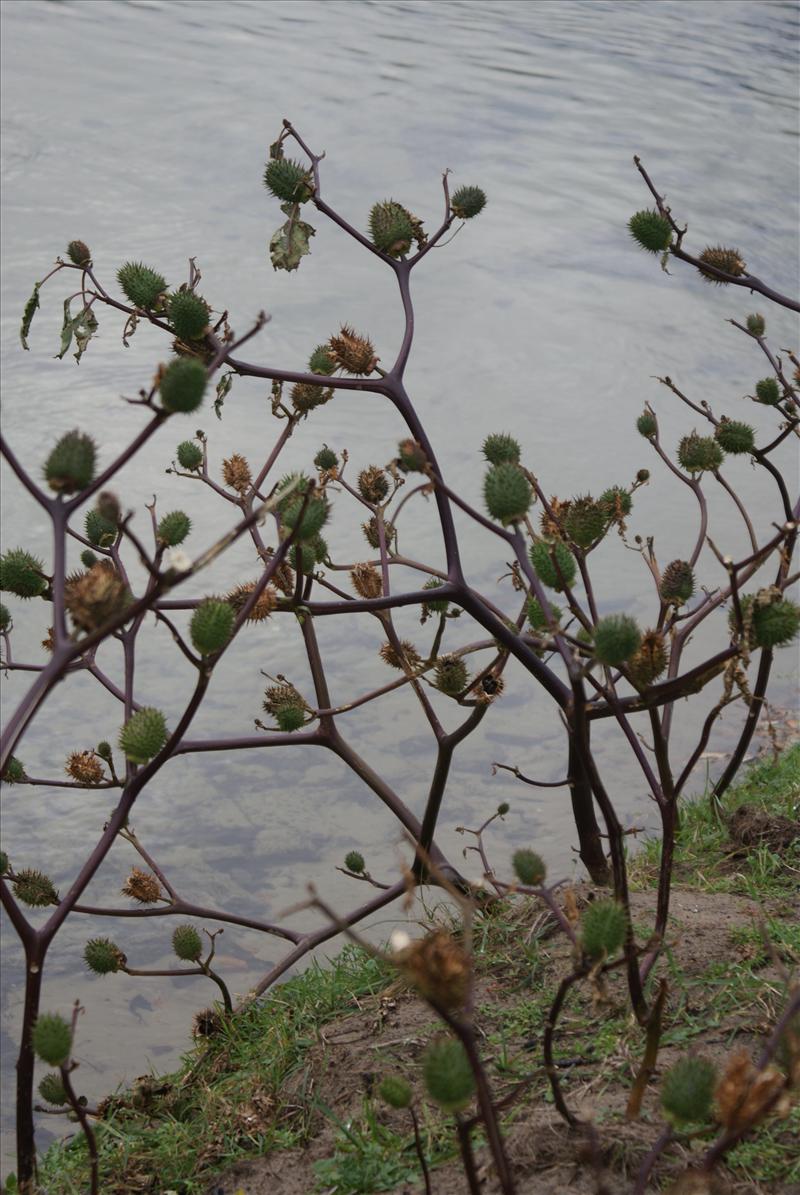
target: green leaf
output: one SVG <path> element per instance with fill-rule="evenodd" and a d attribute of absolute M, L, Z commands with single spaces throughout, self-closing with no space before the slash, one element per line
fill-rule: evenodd
<path fill-rule="evenodd" d="M 74 335 L 78 351 L 74 354 L 76 361 L 79 361 L 91 338 L 97 330 L 98 322 L 89 306 L 84 306 L 75 318 L 71 315 L 70 306 L 71 299 L 67 299 L 64 303 L 64 318 L 61 331 L 61 348 L 55 359 L 63 359 L 71 344 Z"/>
<path fill-rule="evenodd" d="M 233 370 L 222 376 L 216 387 L 216 397 L 213 404 L 214 410 L 217 418 L 221 420 L 224 400 L 232 388 Z"/>
<path fill-rule="evenodd" d="M 20 338 L 23 349 L 29 352 L 29 346 L 27 342 L 27 336 L 29 332 L 35 312 L 40 307 L 39 298 L 39 290 L 41 284 L 37 282 L 34 287 L 33 291 L 25 306 L 20 331 Z"/>
<path fill-rule="evenodd" d="M 274 269 L 294 270 L 299 267 L 301 257 L 310 253 L 309 240 L 316 232 L 312 226 L 298 218 L 300 204 L 281 204 L 281 209 L 290 217 L 273 235 L 270 242 L 270 256 Z"/>

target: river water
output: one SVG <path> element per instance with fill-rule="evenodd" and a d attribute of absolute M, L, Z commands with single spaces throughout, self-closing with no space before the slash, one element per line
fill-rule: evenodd
<path fill-rule="evenodd" d="M 653 378 L 668 373 L 685 392 L 770 434 L 770 413 L 740 402 L 767 369 L 746 339 L 724 322 L 760 308 L 746 293 L 718 290 L 678 267 L 669 277 L 629 240 L 625 221 L 649 199 L 631 159 L 638 152 L 690 231 L 688 245 L 735 244 L 754 273 L 791 292 L 797 281 L 797 5 L 783 3 L 598 0 L 521 2 L 301 0 L 7 0 L 3 7 L 3 422 L 12 445 L 35 474 L 55 437 L 77 424 L 94 433 L 108 462 L 142 423 L 138 410 L 119 401 L 146 383 L 167 345 L 145 329 L 122 351 L 120 322 L 109 312 L 81 364 L 55 360 L 64 288 L 45 291 L 26 354 L 18 346 L 19 314 L 34 282 L 74 236 L 89 242 L 99 276 L 111 285 L 122 260 L 143 258 L 177 286 L 196 255 L 205 296 L 242 332 L 262 307 L 274 318 L 247 350 L 249 358 L 301 369 L 310 349 L 347 321 L 369 332 L 386 364 L 400 344 L 400 307 L 389 272 L 316 214 L 313 252 L 295 275 L 272 272 L 267 240 L 282 218 L 260 182 L 266 148 L 289 116 L 312 146 L 327 150 L 322 182 L 327 200 L 361 228 L 373 203 L 392 195 L 436 227 L 441 209 L 441 171 L 487 190 L 488 208 L 416 272 L 417 333 L 407 381 L 451 485 L 480 503 L 480 442 L 492 430 L 516 433 L 548 493 L 597 492 L 651 466 L 654 482 L 638 493 L 630 532 L 654 535 L 662 562 L 684 553 L 696 533 L 696 511 L 633 429 L 645 399 L 656 405 L 667 446 L 697 422 Z M 376 875 L 395 877 L 399 847 L 393 821 L 343 764 L 307 749 L 184 757 L 162 772 L 136 805 L 134 828 L 187 896 L 272 919 L 302 897 L 311 876 L 340 909 L 362 900 L 363 891 L 333 869 L 357 845 Z M 79 959 L 88 934 L 113 933 L 135 967 L 169 966 L 169 932 L 160 921 L 90 923 L 76 915 L 63 929 L 49 955 L 44 1008 L 66 1011 L 76 998 L 85 1006 L 77 1046 L 82 1090 L 92 1099 L 151 1067 L 169 1069 L 188 1044 L 191 1012 L 213 998 L 203 982 L 89 977 Z M 536 844 L 555 873 L 572 874 L 573 829 L 564 790 L 525 790 L 489 767 L 497 759 L 548 781 L 564 775 L 563 737 L 552 707 L 510 667 L 507 694 L 457 754 L 441 824 L 441 844 L 458 861 L 460 824 L 474 825 L 504 798 L 513 811 L 491 840 L 498 863 L 522 840 Z M 153 493 L 162 512 L 183 504 L 196 522 L 188 547 L 196 553 L 228 527 L 229 511 L 211 493 L 165 473 L 178 440 L 204 426 L 214 469 L 232 450 L 262 460 L 276 435 L 262 384 L 237 381 L 220 424 L 211 413 L 167 426 L 117 484 L 143 535 Z M 3 843 L 17 867 L 36 865 L 64 889 L 113 805 L 104 796 L 25 787 L 4 790 Z M 216 678 L 191 736 L 251 734 L 267 670 L 307 685 L 303 653 L 286 621 L 242 635 Z M 343 718 L 341 729 L 416 811 L 421 808 L 433 761 L 432 743 L 407 693 Z M 60 688 L 18 752 L 31 775 L 58 777 L 69 752 L 117 735 L 118 708 L 92 683 L 76 678 Z M 355 469 L 391 458 L 403 429 L 385 403 L 353 393 L 313 413 L 288 446 L 285 467 L 306 467 L 322 443 L 348 448 Z M 381 637 L 372 620 L 323 621 L 319 635 L 336 702 L 387 680 L 375 655 Z M 601 611 L 628 610 L 646 624 L 654 609 L 643 562 L 614 537 L 598 554 L 595 576 Z M 176 719 L 192 679 L 162 632 L 148 628 L 137 669 L 137 698 Z M 623 817 L 642 826 L 655 824 L 642 782 L 611 731 L 598 736 L 598 751 Z M 2 992 L 4 1128 L 12 1121 L 14 1054 L 22 991 L 19 950 L 8 932 Z M 229 928 L 220 946 L 233 990 L 245 992 L 281 954 L 277 941 Z M 37 510 L 6 471 L 3 483 L 4 543 L 48 555 L 48 529 Z M 507 558 L 490 537 L 459 517 L 469 574 L 498 602 L 512 605 L 498 582 Z M 761 475 L 738 458 L 727 471 L 764 534 L 778 509 Z M 47 612 L 14 600 L 16 659 L 41 663 Z M 329 538 L 335 560 L 364 558 L 357 511 L 342 496 Z M 401 543 L 406 553 L 440 566 L 441 547 L 432 514 L 423 506 Z M 742 524 L 717 492 L 710 494 L 711 533 L 722 551 L 745 552 Z M 133 858 L 115 850 L 90 890 L 93 902 L 112 902 Z M 253 573 L 252 556 L 243 544 L 207 580 L 209 590 Z M 796 685 L 796 656 L 779 654 L 773 698 L 787 705 Z M 788 312 L 767 313 L 773 345 L 797 347 L 796 325 Z M 698 727 L 697 705 L 677 717 L 676 757 Z M 14 672 L 4 681 L 4 711 L 14 707 L 29 676 Z M 742 713 L 733 706 L 713 748 L 730 746 Z M 409 612 L 397 618 L 401 634 L 425 636 Z M 718 585 L 719 568 L 704 555 L 701 580 Z M 62 1122 L 46 1120 L 38 1140 L 44 1146 Z M 464 618 L 451 629 L 453 644 L 470 637 Z M 110 650 L 103 663 L 118 678 L 119 662 Z"/>

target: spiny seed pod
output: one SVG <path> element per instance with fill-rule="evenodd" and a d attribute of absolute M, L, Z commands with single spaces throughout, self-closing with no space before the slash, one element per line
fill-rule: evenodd
<path fill-rule="evenodd" d="M 73 752 L 69 757 L 65 770 L 77 783 L 92 785 L 100 783 L 103 779 L 104 775 L 102 764 L 91 751 Z"/>
<path fill-rule="evenodd" d="M 176 927 L 172 937 L 172 944 L 174 952 L 178 958 L 184 961 L 198 961 L 202 954 L 202 941 L 199 933 L 192 925 L 186 924 Z"/>
<path fill-rule="evenodd" d="M 196 340 L 203 336 L 209 322 L 209 306 L 201 297 L 188 290 L 182 290 L 170 295 L 167 305 L 169 319 L 175 333 L 181 340 L 186 341 Z"/>
<path fill-rule="evenodd" d="M 12 620 L 10 610 L 4 603 L 0 603 L 0 632 L 5 633 L 10 629 Z"/>
<path fill-rule="evenodd" d="M 452 654 L 442 656 L 438 661 L 435 670 L 435 684 L 442 692 L 451 695 L 459 694 L 466 688 L 468 681 L 468 670 L 462 658 Z"/>
<path fill-rule="evenodd" d="M 67 249 L 67 255 L 70 261 L 75 265 L 81 267 L 85 267 L 91 264 L 91 253 L 87 245 L 82 240 L 73 240 L 69 242 Z"/>
<path fill-rule="evenodd" d="M 244 494 L 249 490 L 252 483 L 252 474 L 247 460 L 240 454 L 235 453 L 223 461 L 223 478 L 225 485 L 235 490 L 240 494 Z"/>
<path fill-rule="evenodd" d="M 289 557 L 292 567 L 297 571 L 307 575 L 311 574 L 314 570 L 316 559 L 314 549 L 310 543 L 296 543 L 292 545 L 289 553 Z"/>
<path fill-rule="evenodd" d="M 96 446 L 92 438 L 76 429 L 61 437 L 49 455 L 44 468 L 44 474 L 50 488 L 58 493 L 71 494 L 80 492 L 90 484 L 95 475 Z"/>
<path fill-rule="evenodd" d="M 124 955 L 116 944 L 108 938 L 96 938 L 88 941 L 84 950 L 84 960 L 89 970 L 98 975 L 104 975 L 118 972 L 121 966 L 125 964 L 126 960 Z"/>
<path fill-rule="evenodd" d="M 742 258 L 739 250 L 720 246 L 706 247 L 699 257 L 699 261 L 715 269 L 734 277 L 740 277 L 746 273 L 746 265 Z M 700 272 L 706 280 L 717 285 L 728 285 L 727 280 L 720 278 L 699 266 Z"/>
<path fill-rule="evenodd" d="M 485 458 L 491 465 L 499 465 L 505 463 L 518 464 L 521 456 L 521 448 L 516 439 L 510 435 L 502 433 L 488 435 L 481 449 Z"/>
<path fill-rule="evenodd" d="M 669 247 L 672 237 L 672 230 L 668 221 L 656 209 L 644 209 L 635 213 L 628 222 L 628 227 L 631 235 L 642 248 L 654 254 L 663 252 Z"/>
<path fill-rule="evenodd" d="M 203 462 L 203 452 L 201 447 L 192 441 L 187 440 L 182 442 L 178 445 L 176 453 L 178 462 L 181 467 L 188 471 L 195 471 L 199 470 Z"/>
<path fill-rule="evenodd" d="M 715 432 L 716 439 L 725 452 L 733 454 L 743 454 L 752 452 L 755 444 L 755 433 L 753 428 L 745 423 L 731 420 L 723 417 Z"/>
<path fill-rule="evenodd" d="M 645 688 L 663 673 L 667 664 L 667 653 L 665 648 L 663 635 L 655 629 L 648 629 L 643 634 L 640 647 L 629 659 L 628 666 L 633 682 L 640 688 Z"/>
<path fill-rule="evenodd" d="M 769 648 L 785 645 L 797 637 L 800 627 L 800 607 L 785 598 L 766 605 L 760 605 L 756 602 L 753 610 L 752 619 L 753 636 L 758 647 Z"/>
<path fill-rule="evenodd" d="M 376 355 L 373 345 L 368 338 L 360 335 L 347 325 L 342 325 L 339 334 L 331 337 L 328 343 L 329 351 L 337 367 L 348 373 L 359 376 L 366 376 L 372 372 L 379 359 Z"/>
<path fill-rule="evenodd" d="M 354 589 L 362 598 L 371 599 L 380 597 L 383 591 L 381 574 L 375 567 L 366 562 L 356 564 L 350 572 L 350 579 Z"/>
<path fill-rule="evenodd" d="M 370 235 L 374 245 L 381 251 L 394 258 L 398 258 L 408 253 L 415 235 L 414 221 L 410 213 L 400 204 L 391 199 L 372 206 L 369 217 L 369 225 Z"/>
<path fill-rule="evenodd" d="M 111 744 L 104 740 L 99 742 L 96 749 L 98 755 L 107 762 L 111 762 L 113 755 Z"/>
<path fill-rule="evenodd" d="M 527 617 L 531 628 L 535 631 L 544 631 L 548 630 L 548 622 L 543 609 L 537 598 L 533 596 L 528 598 L 527 607 Z M 560 620 L 562 612 L 559 606 L 548 602 L 551 619 L 556 625 Z"/>
<path fill-rule="evenodd" d="M 445 1111 L 453 1113 L 462 1110 L 469 1102 L 474 1092 L 475 1084 L 473 1073 L 461 1042 L 448 1038 L 441 1038 L 430 1045 L 426 1051 L 423 1060 L 423 1076 L 428 1096 Z"/>
<path fill-rule="evenodd" d="M 637 429 L 643 437 L 649 438 L 655 435 L 657 431 L 657 423 L 655 417 L 648 411 L 644 411 L 638 418 L 636 422 Z"/>
<path fill-rule="evenodd" d="M 690 435 L 683 437 L 680 442 L 677 457 L 680 464 L 688 471 L 692 473 L 718 469 L 724 458 L 724 454 L 718 442 L 711 437 L 702 437 L 693 431 Z"/>
<path fill-rule="evenodd" d="M 695 590 L 695 580 L 692 568 L 688 562 L 680 560 L 675 560 L 666 566 L 662 575 L 659 591 L 661 599 L 666 603 L 680 605 L 688 602 Z"/>
<path fill-rule="evenodd" d="M 334 395 L 333 389 L 324 387 L 317 384 L 299 382 L 294 385 L 290 393 L 290 399 L 295 410 L 300 414 L 305 415 L 310 411 L 330 401 Z"/>
<path fill-rule="evenodd" d="M 749 332 L 756 337 L 763 337 L 766 330 L 765 318 L 759 313 L 748 314 L 746 321 L 746 325 Z"/>
<path fill-rule="evenodd" d="M 462 186 L 456 190 L 451 200 L 451 208 L 454 215 L 461 219 L 471 219 L 482 211 L 486 204 L 487 198 L 483 190 L 476 186 Z"/>
<path fill-rule="evenodd" d="M 265 620 L 277 606 L 278 598 L 276 589 L 271 585 L 267 585 L 260 594 L 245 620 L 247 622 L 260 622 Z M 239 585 L 227 595 L 226 600 L 238 615 L 256 588 L 256 582 L 250 582 Z"/>
<path fill-rule="evenodd" d="M 589 548 L 606 532 L 609 522 L 609 516 L 603 506 L 595 501 L 589 494 L 571 499 L 564 523 L 564 529 L 570 540 L 580 548 Z"/>
<path fill-rule="evenodd" d="M 634 619 L 626 614 L 608 616 L 599 620 L 594 632 L 593 639 L 596 660 L 607 666 L 616 666 L 630 659 L 638 650 L 641 644 L 641 633 Z"/>
<path fill-rule="evenodd" d="M 497 675 L 493 672 L 489 672 L 480 679 L 480 683 L 472 689 L 475 701 L 483 705 L 487 705 L 493 702 L 502 695 L 505 687 L 505 683 L 502 677 Z"/>
<path fill-rule="evenodd" d="M 47 581 L 42 575 L 42 562 L 22 548 L 11 549 L 0 558 L 0 590 L 12 592 L 22 598 L 31 598 L 41 594 L 47 589 Z"/>
<path fill-rule="evenodd" d="M 132 715 L 121 731 L 119 737 L 119 745 L 128 759 L 135 764 L 145 764 L 159 752 L 167 741 L 168 733 L 164 716 L 161 711 L 152 707 L 144 707 Z"/>
<path fill-rule="evenodd" d="M 472 966 L 470 956 L 460 944 L 446 930 L 437 930 L 394 952 L 394 960 L 402 973 L 424 997 L 449 1010 L 462 1009 L 468 996 L 472 974 Z"/>
<path fill-rule="evenodd" d="M 154 874 L 134 866 L 121 889 L 122 895 L 126 896 L 143 905 L 149 905 L 156 904 L 163 896 L 160 882 Z"/>
<path fill-rule="evenodd" d="M 326 541 L 321 535 L 317 534 L 309 541 L 309 545 L 313 551 L 315 562 L 319 564 L 327 561 L 329 556 L 329 549 Z"/>
<path fill-rule="evenodd" d="M 284 527 L 290 531 L 297 529 L 297 539 L 302 540 L 308 540 L 314 537 L 320 531 L 327 521 L 329 516 L 329 506 L 326 497 L 312 497 L 306 503 L 304 497 L 300 496 L 295 498 L 282 509 L 281 516 Z"/>
<path fill-rule="evenodd" d="M 422 662 L 420 654 L 411 642 L 402 639 L 400 643 L 400 654 L 396 651 L 392 644 L 388 643 L 383 644 L 379 650 L 379 654 L 382 660 L 388 665 L 399 670 L 415 670 Z"/>
<path fill-rule="evenodd" d="M 111 546 L 117 538 L 118 528 L 116 523 L 104 518 L 97 509 L 89 509 L 85 516 L 85 530 L 86 536 L 94 546 L 103 547 Z"/>
<path fill-rule="evenodd" d="M 632 512 L 632 499 L 630 493 L 622 487 L 614 486 L 603 492 L 598 501 L 598 505 L 610 521 L 620 523 Z"/>
<path fill-rule="evenodd" d="M 121 288 L 128 299 L 136 308 L 145 309 L 150 309 L 156 306 L 160 297 L 167 289 L 167 284 L 162 275 L 141 263 L 127 262 L 117 272 L 117 279 Z"/>
<path fill-rule="evenodd" d="M 158 538 L 161 543 L 169 547 L 177 546 L 185 540 L 191 530 L 191 520 L 185 512 L 177 510 L 168 513 L 159 521 L 157 533 Z"/>
<path fill-rule="evenodd" d="M 423 605 L 423 611 L 428 614 L 441 614 L 446 613 L 449 607 L 449 599 L 428 599 Z M 434 591 L 442 587 L 444 583 L 439 577 L 432 577 L 424 583 L 422 589 L 429 591 Z"/>
<path fill-rule="evenodd" d="M 298 162 L 285 158 L 273 158 L 266 165 L 264 176 L 264 183 L 273 196 L 287 203 L 303 203 L 310 199 L 314 192 L 312 177 L 309 171 Z"/>
<path fill-rule="evenodd" d="M 520 882 L 527 886 L 539 886 L 544 882 L 546 875 L 546 865 L 540 856 L 532 850 L 524 848 L 515 852 L 512 858 L 512 866 L 515 874 Z"/>
<path fill-rule="evenodd" d="M 766 405 L 777 405 L 780 401 L 781 395 L 777 380 L 773 377 L 767 377 L 757 382 L 755 388 L 757 400 Z"/>
<path fill-rule="evenodd" d="M 201 405 L 207 384 L 207 374 L 204 365 L 195 358 L 182 357 L 171 362 L 166 368 L 160 378 L 159 388 L 162 404 L 166 410 L 175 413 L 192 413 Z"/>
<path fill-rule="evenodd" d="M 385 500 L 389 492 L 389 480 L 383 469 L 376 465 L 372 465 L 358 473 L 357 486 L 362 497 L 368 502 L 374 505 L 378 505 Z"/>
<path fill-rule="evenodd" d="M 49 877 L 36 869 L 24 869 L 16 875 L 16 894 L 18 899 L 30 907 L 45 907 L 59 902 L 58 893 Z"/>
<path fill-rule="evenodd" d="M 291 733 L 301 729 L 305 722 L 306 713 L 303 707 L 295 705 L 284 705 L 275 709 L 274 716 L 279 729 L 284 733 Z"/>
<path fill-rule="evenodd" d="M 314 457 L 314 464 L 321 472 L 331 472 L 338 469 L 339 461 L 336 452 L 331 449 L 325 444 Z"/>
<path fill-rule="evenodd" d="M 663 1080 L 661 1090 L 661 1104 L 670 1119 L 683 1123 L 701 1123 L 709 1118 L 716 1080 L 715 1066 L 706 1059 L 690 1056 L 680 1060 L 668 1071 Z"/>
<path fill-rule="evenodd" d="M 363 874 L 365 870 L 365 861 L 363 855 L 359 852 L 354 850 L 347 853 L 344 863 L 346 869 L 357 874 Z"/>
<path fill-rule="evenodd" d="M 539 540 L 532 545 L 528 553 L 531 563 L 541 581 L 550 588 L 560 591 L 566 586 L 571 587 L 576 577 L 576 561 L 566 545 L 558 541 L 550 542 Z"/>
<path fill-rule="evenodd" d="M 382 1099 L 391 1107 L 397 1109 L 404 1109 L 410 1106 L 412 1099 L 412 1089 L 405 1079 L 392 1075 L 384 1078 L 379 1086 L 379 1093 Z"/>
<path fill-rule="evenodd" d="M 190 636 L 194 647 L 203 656 L 211 655 L 225 646 L 232 634 L 235 614 L 228 601 L 210 598 L 203 601 L 195 610 L 190 623 Z"/>
<path fill-rule="evenodd" d="M 608 899 L 592 902 L 584 912 L 581 923 L 581 943 L 584 953 L 591 958 L 613 957 L 624 942 L 627 928 L 627 921 L 624 908 L 614 900 Z"/>
<path fill-rule="evenodd" d="M 38 1090 L 41 1097 L 46 1103 L 56 1107 L 60 1107 L 68 1104 L 68 1098 L 60 1074 L 56 1072 L 51 1072 L 44 1076 L 38 1086 Z"/>
<path fill-rule="evenodd" d="M 221 1032 L 224 1026 L 224 1021 L 218 1012 L 214 1009 L 204 1009 L 194 1015 L 192 1032 L 195 1037 L 211 1037 Z"/>
<path fill-rule="evenodd" d="M 9 784 L 17 783 L 24 779 L 26 775 L 24 765 L 17 758 L 12 755 L 7 761 L 5 768 L 2 773 L 2 780 Z"/>
<path fill-rule="evenodd" d="M 406 473 L 418 472 L 424 473 L 428 464 L 427 459 L 420 445 L 414 439 L 404 439 L 399 443 L 397 465 L 401 472 Z"/>
<path fill-rule="evenodd" d="M 37 1019 L 32 1032 L 32 1043 L 34 1051 L 41 1060 L 53 1066 L 59 1066 L 65 1064 L 69 1056 L 72 1043 L 72 1034 L 69 1024 L 58 1014 L 41 1013 Z"/>
<path fill-rule="evenodd" d="M 484 480 L 484 500 L 489 514 L 505 526 L 523 519 L 529 509 L 532 497 L 532 492 L 529 482 L 517 466 L 506 462 L 489 469 Z"/>
<path fill-rule="evenodd" d="M 286 706 L 295 706 L 303 710 L 307 708 L 303 698 L 295 687 L 288 683 L 281 683 L 276 685 L 268 687 L 265 691 L 263 705 L 264 710 L 268 713 L 274 715 L 279 708 Z"/>
<path fill-rule="evenodd" d="M 362 530 L 370 547 L 377 551 L 380 547 L 380 541 L 377 518 L 373 516 L 368 522 L 362 525 Z M 394 524 L 384 519 L 384 530 L 385 540 L 387 547 L 391 544 L 395 534 Z"/>
<path fill-rule="evenodd" d="M 90 633 L 123 612 L 131 602 L 130 591 L 112 563 L 106 560 L 95 563 L 86 573 L 71 576 L 66 579 L 64 590 L 64 603 L 77 629 Z"/>
<path fill-rule="evenodd" d="M 333 374 L 336 368 L 336 363 L 330 352 L 328 344 L 319 344 L 312 353 L 308 361 L 308 367 L 309 371 L 315 374 L 328 376 Z"/>

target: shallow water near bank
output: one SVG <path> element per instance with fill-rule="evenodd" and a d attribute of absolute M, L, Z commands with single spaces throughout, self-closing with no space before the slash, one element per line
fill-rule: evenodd
<path fill-rule="evenodd" d="M 407 380 L 451 486 L 480 502 L 482 439 L 493 430 L 514 431 L 548 493 L 571 494 L 627 482 L 645 465 L 654 481 L 637 495 L 630 533 L 653 534 L 662 561 L 684 553 L 696 534 L 696 511 L 633 429 L 645 399 L 655 404 L 667 445 L 696 423 L 652 377 L 668 373 L 685 392 L 768 431 L 770 413 L 740 402 L 766 370 L 746 339 L 724 322 L 765 306 L 745 293 L 715 290 L 677 266 L 670 278 L 631 244 L 624 224 L 649 198 L 630 160 L 638 152 L 699 246 L 734 242 L 754 272 L 784 291 L 795 287 L 797 267 L 796 6 L 778 3 L 473 3 L 231 2 L 142 3 L 32 0 L 3 8 L 3 425 L 10 442 L 35 475 L 54 437 L 77 424 L 94 431 L 109 462 L 142 423 L 139 413 L 118 400 L 143 386 L 168 347 L 146 329 L 120 352 L 121 325 L 109 312 L 82 362 L 55 361 L 63 288 L 44 293 L 27 354 L 18 347 L 19 314 L 34 282 L 71 237 L 86 238 L 104 282 L 127 257 L 152 262 L 176 285 L 196 254 L 206 297 L 242 332 L 262 307 L 273 320 L 248 349 L 250 358 L 297 367 L 343 320 L 369 331 L 386 365 L 401 342 L 400 307 L 389 272 L 319 217 L 311 255 L 291 277 L 271 271 L 266 243 L 282 217 L 260 183 L 265 152 L 288 115 L 313 147 L 325 148 L 324 196 L 361 228 L 374 201 L 396 197 L 435 227 L 441 211 L 441 171 L 488 191 L 488 209 L 416 272 L 417 332 Z M 185 893 L 256 916 L 275 917 L 302 897 L 312 874 L 336 907 L 351 907 L 364 895 L 333 868 L 357 845 L 376 875 L 395 877 L 399 847 L 394 823 L 343 764 L 310 749 L 187 757 L 169 766 L 136 805 L 135 829 Z M 91 1099 L 152 1066 L 169 1068 L 187 1042 L 191 1013 L 212 997 L 191 981 L 96 980 L 83 973 L 80 954 L 88 933 L 114 934 L 136 966 L 163 967 L 169 956 L 169 933 L 159 921 L 89 923 L 73 917 L 49 954 L 45 1008 L 85 1004 L 79 1038 L 80 1080 Z M 547 781 L 564 776 L 564 738 L 553 709 L 510 667 L 505 698 L 457 753 L 439 841 L 456 861 L 464 844 L 455 827 L 476 824 L 502 799 L 513 811 L 492 837 L 493 858 L 503 861 L 521 838 L 538 844 L 555 874 L 571 874 L 574 833 L 564 790 L 527 790 L 489 767 L 497 759 Z M 40 866 L 64 889 L 112 807 L 102 794 L 4 789 L 3 843 L 18 866 Z M 248 734 L 261 711 L 262 669 L 308 682 L 299 638 L 275 620 L 239 641 L 217 676 L 191 736 Z M 342 719 L 342 729 L 415 810 L 421 809 L 433 762 L 433 746 L 411 700 L 402 693 Z M 59 776 L 68 752 L 117 735 L 116 705 L 84 677 L 60 689 L 18 752 L 32 775 Z M 315 412 L 289 444 L 285 467 L 306 467 L 322 442 L 349 450 L 354 468 L 392 457 L 403 428 L 383 403 L 353 393 Z M 142 531 L 154 492 L 163 511 L 186 504 L 197 527 L 188 546 L 198 552 L 229 526 L 225 504 L 163 472 L 194 421 L 167 427 L 118 484 Z M 322 622 L 318 631 L 336 701 L 344 701 L 387 678 L 374 664 L 380 635 L 361 618 Z M 263 385 L 235 380 L 221 423 L 203 413 L 214 467 L 232 451 L 265 456 L 277 434 Z M 646 622 L 654 609 L 641 559 L 614 538 L 598 555 L 595 577 L 602 612 L 624 609 Z M 151 631 L 137 667 L 137 696 L 176 719 L 192 679 L 160 635 Z M 598 736 L 598 755 L 624 819 L 649 828 L 656 821 L 640 780 L 610 727 Z M 17 941 L 7 933 L 2 995 L 4 1127 L 10 1126 L 22 981 Z M 280 955 L 280 943 L 228 928 L 220 945 L 233 989 L 244 992 Z M 48 527 L 7 472 L 3 479 L 3 543 L 48 555 Z M 506 557 L 485 534 L 459 517 L 469 575 L 497 600 Z M 728 473 L 764 531 L 777 513 L 759 473 L 734 460 Z M 16 603 L 16 657 L 41 662 L 46 612 Z M 336 560 L 364 556 L 357 518 L 342 495 L 328 540 Z M 713 493 L 711 533 L 723 552 L 742 553 L 747 542 L 737 515 Z M 428 508 L 404 534 L 409 554 L 439 566 L 443 553 Z M 107 861 L 90 892 L 94 902 L 112 901 L 133 858 L 120 850 Z M 789 705 L 796 686 L 796 655 L 785 651 L 776 660 L 774 699 Z M 796 321 L 778 309 L 766 311 L 772 344 L 797 346 Z M 676 757 L 700 724 L 695 704 L 677 714 Z M 742 713 L 734 706 L 721 721 L 716 751 L 731 745 Z M 3 686 L 3 712 L 13 709 L 27 681 L 17 672 Z M 231 557 L 246 577 L 255 567 L 244 545 Z M 408 612 L 397 619 L 404 636 L 425 634 Z M 719 568 L 704 556 L 703 583 L 720 584 Z M 39 1139 L 43 1146 L 61 1122 L 44 1122 Z M 121 664 L 109 650 L 105 666 L 118 678 Z"/>

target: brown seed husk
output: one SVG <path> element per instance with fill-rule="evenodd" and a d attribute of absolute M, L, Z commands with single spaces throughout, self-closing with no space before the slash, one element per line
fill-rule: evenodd
<path fill-rule="evenodd" d="M 153 904 L 162 898 L 162 889 L 157 877 L 151 873 L 134 866 L 121 889 L 122 894 L 131 898 L 141 904 Z"/>
<path fill-rule="evenodd" d="M 101 763 L 91 751 L 75 752 L 70 755 L 65 769 L 68 774 L 79 783 L 86 784 L 96 784 L 102 781 L 104 777 L 104 771 Z"/>
<path fill-rule="evenodd" d="M 368 563 L 359 563 L 354 566 L 350 573 L 351 583 L 358 594 L 363 598 L 368 599 L 380 597 L 383 591 L 381 574 L 376 568 Z"/>
<path fill-rule="evenodd" d="M 241 454 L 235 453 L 229 458 L 223 461 L 223 476 L 225 484 L 239 493 L 244 494 L 249 490 L 252 480 L 251 470 L 247 461 Z"/>
<path fill-rule="evenodd" d="M 437 930 L 423 938 L 416 941 L 394 956 L 394 960 L 403 974 L 421 994 L 447 1010 L 456 1010 L 462 1008 L 468 996 L 472 972 L 471 958 L 462 946 L 444 930 Z"/>
<path fill-rule="evenodd" d="M 265 620 L 277 606 L 278 598 L 277 592 L 273 586 L 267 585 L 258 598 L 247 617 L 245 621 L 250 622 L 259 622 Z M 238 614 L 252 594 L 256 586 L 256 581 L 241 584 L 234 588 L 227 596 L 226 600 Z"/>
<path fill-rule="evenodd" d="M 360 376 L 365 376 L 371 373 L 379 360 L 369 339 L 358 334 L 347 325 L 343 325 L 338 336 L 332 336 L 329 341 L 330 350 L 337 367 L 349 373 Z"/>
<path fill-rule="evenodd" d="M 391 643 L 384 643 L 379 650 L 379 654 L 384 662 L 390 666 L 399 670 L 416 669 L 421 662 L 421 657 L 417 650 L 411 642 L 403 640 L 400 644 L 402 657 L 397 653 Z"/>
<path fill-rule="evenodd" d="M 755 1126 L 769 1113 L 778 1111 L 777 1105 L 780 1101 L 779 1093 L 785 1084 L 785 1076 L 772 1064 L 760 1071 L 754 1066 L 747 1049 L 739 1049 L 732 1054 L 715 1092 L 715 1097 L 721 1123 L 728 1129 L 739 1130 Z"/>
<path fill-rule="evenodd" d="M 64 591 L 64 604 L 78 629 L 90 632 L 100 627 L 125 609 L 130 602 L 130 592 L 112 563 L 105 561 L 98 561 L 86 572 L 73 575 L 66 579 Z"/>

